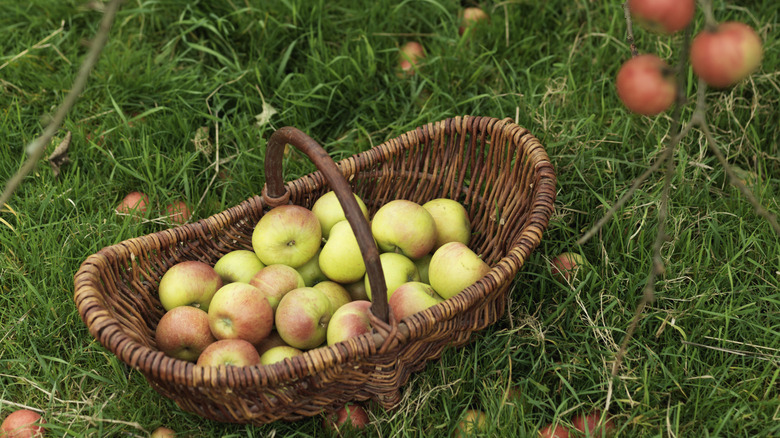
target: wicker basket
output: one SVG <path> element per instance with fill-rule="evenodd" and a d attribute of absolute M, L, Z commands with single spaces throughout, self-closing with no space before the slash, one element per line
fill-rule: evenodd
<path fill-rule="evenodd" d="M 389 410 L 400 402 L 400 390 L 410 375 L 441 355 L 443 349 L 467 343 L 472 333 L 494 323 L 505 311 L 506 295 L 520 267 L 540 242 L 552 214 L 555 195 L 555 173 L 544 148 L 532 134 L 509 119 L 463 116 L 428 124 L 335 164 L 315 142 L 294 128 L 281 128 L 269 140 L 266 161 L 267 185 L 262 197 L 257 196 L 207 219 L 129 240 L 105 248 L 85 260 L 75 275 L 75 303 L 91 334 L 123 362 L 140 371 L 159 393 L 176 401 L 180 408 L 220 422 L 264 424 L 278 420 L 294 420 L 336 409 L 350 401 L 374 400 Z M 267 209 L 287 202 L 311 208 L 315 200 L 331 189 L 335 190 L 360 241 L 375 299 L 372 307 L 374 332 L 267 366 L 235 367 L 203 367 L 167 356 L 156 348 L 154 330 L 164 311 L 157 297 L 157 287 L 162 276 L 172 265 L 185 260 L 199 260 L 213 265 L 223 254 L 236 249 L 250 249 L 253 227 Z M 491 266 L 490 272 L 458 295 L 396 324 L 388 314 L 378 257 L 377 248 L 349 190 L 361 196 L 372 214 L 391 199 L 406 199 L 421 203 L 441 196 L 457 200 L 466 205 L 474 232 L 469 246 Z M 296 146 L 311 158 L 320 170 L 284 185 L 280 163 L 285 144 Z"/>

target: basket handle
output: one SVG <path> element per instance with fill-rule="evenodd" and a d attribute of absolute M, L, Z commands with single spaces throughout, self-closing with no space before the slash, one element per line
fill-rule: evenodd
<path fill-rule="evenodd" d="M 347 181 L 330 156 L 315 140 L 296 128 L 288 126 L 276 130 L 268 140 L 265 164 L 266 185 L 263 190 L 263 199 L 269 207 L 285 204 L 289 201 L 289 193 L 285 187 L 282 172 L 282 161 L 285 144 L 292 145 L 308 156 L 323 175 L 334 192 L 342 207 L 355 235 L 364 260 L 372 294 L 371 312 L 383 322 L 390 323 L 387 298 L 387 289 L 379 258 L 379 254 L 369 226 L 362 213 Z"/>

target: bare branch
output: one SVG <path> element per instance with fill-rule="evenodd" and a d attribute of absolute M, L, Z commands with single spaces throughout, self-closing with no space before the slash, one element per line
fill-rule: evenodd
<path fill-rule="evenodd" d="M 624 14 L 627 26 L 627 41 L 629 44 L 632 55 L 633 58 L 639 55 L 637 47 L 636 48 L 633 32 L 633 27 L 628 0 L 623 3 Z"/>
<path fill-rule="evenodd" d="M 43 155 L 46 147 L 62 124 L 67 114 L 73 106 L 86 85 L 88 77 L 108 39 L 110 29 L 122 0 L 113 0 L 107 6 L 98 31 L 82 64 L 70 91 L 50 122 L 41 135 L 28 145 L 27 149 L 28 157 L 19 171 L 8 181 L 0 199 L 0 205 L 6 203 L 25 177 L 33 170 Z"/>

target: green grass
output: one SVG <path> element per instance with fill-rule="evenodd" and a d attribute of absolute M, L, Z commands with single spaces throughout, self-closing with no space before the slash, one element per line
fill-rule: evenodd
<path fill-rule="evenodd" d="M 51 436 L 144 436 L 162 424 L 192 436 L 319 436 L 321 417 L 259 427 L 216 423 L 182 411 L 92 339 L 73 304 L 73 275 L 85 257 L 122 240 L 167 228 L 161 207 L 176 198 L 186 199 L 199 220 L 261 193 L 265 139 L 277 128 L 290 124 L 307 132 L 339 160 L 425 123 L 465 114 L 515 118 L 543 141 L 560 178 L 556 212 L 542 243 L 516 278 L 507 315 L 462 348 L 449 350 L 403 387 L 404 402 L 390 413 L 371 405 L 371 436 L 449 436 L 465 408 L 482 409 L 490 420 L 485 436 L 534 436 L 538 428 L 555 421 L 570 425 L 572 415 L 605 405 L 611 364 L 638 302 L 649 271 L 663 176 L 658 171 L 596 237 L 579 249 L 574 241 L 610 207 L 655 157 L 669 134 L 669 115 L 649 118 L 628 114 L 614 94 L 614 75 L 629 53 L 624 38 L 625 24 L 619 2 L 519 1 L 485 5 L 493 20 L 467 38 L 457 37 L 459 3 L 452 1 L 223 1 L 129 0 L 122 6 L 103 54 L 58 138 L 72 130 L 71 162 L 57 179 L 43 159 L 0 214 L 0 417 L 23 405 L 45 410 Z M 611 409 L 620 436 L 661 437 L 780 436 L 780 239 L 729 183 L 697 131 L 692 132 L 677 151 L 664 260 L 667 269 L 657 284 L 657 300 L 645 311 L 614 386 Z M 2 2 L 0 66 L 29 49 L 0 70 L 0 181 L 7 181 L 23 164 L 25 146 L 41 133 L 46 120 L 68 92 L 101 15 L 77 1 Z M 766 41 L 764 65 L 751 79 L 725 91 L 710 91 L 710 120 L 730 162 L 760 175 L 752 189 L 771 211 L 780 211 L 780 132 L 777 29 L 780 6 L 769 0 L 746 3 L 715 1 L 715 13 L 719 20 L 736 19 L 753 25 Z M 553 281 L 546 262 L 563 250 L 582 250 L 594 267 L 571 286 Z M 415 76 L 398 78 L 395 69 L 400 45 L 413 38 L 422 41 L 429 55 Z M 130 190 L 146 191 L 155 206 L 142 224 L 114 214 L 115 205 Z M 636 30 L 639 49 L 675 59 L 681 37 L 661 37 Z M 289 180 L 314 170 L 307 160 L 294 156 L 285 163 Z M 208 127 L 210 148 L 199 150 L 192 141 L 200 127 Z M 265 125 L 256 125 L 264 101 L 278 112 Z M 520 402 L 503 405 L 504 390 L 514 386 L 522 395 Z M 61 27 L 65 27 L 39 48 L 34 45 Z M 224 178 L 214 178 L 217 158 Z"/>

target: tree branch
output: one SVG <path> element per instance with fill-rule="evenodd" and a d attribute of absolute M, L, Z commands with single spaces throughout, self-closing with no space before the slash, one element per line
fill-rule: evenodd
<path fill-rule="evenodd" d="M 62 124 L 67 114 L 74 105 L 78 97 L 84 89 L 89 75 L 107 41 L 110 29 L 122 0 L 112 0 L 107 6 L 98 30 L 87 54 L 74 81 L 70 91 L 50 122 L 41 135 L 28 145 L 27 150 L 28 158 L 18 172 L 8 181 L 0 199 L 0 205 L 6 203 L 25 177 L 33 170 L 43 155 L 47 146 Z"/>

